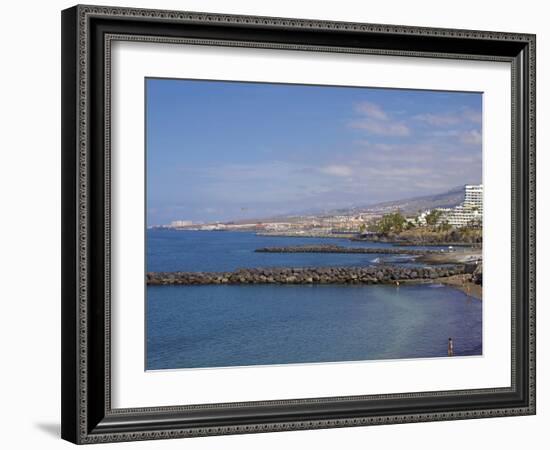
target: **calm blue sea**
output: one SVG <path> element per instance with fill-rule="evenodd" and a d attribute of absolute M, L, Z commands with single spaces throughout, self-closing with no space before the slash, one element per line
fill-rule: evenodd
<path fill-rule="evenodd" d="M 260 285 L 166 286 L 148 286 L 147 291 L 147 369 L 197 368 L 254 365 L 432 357 L 447 356 L 447 338 L 453 338 L 456 355 L 480 355 L 482 351 L 482 303 L 457 290 L 437 284 L 400 286 L 347 286 L 343 285 L 285 286 Z M 243 267 L 258 267 L 353 266 L 375 264 L 380 255 L 356 254 L 271 254 L 253 252 L 257 247 L 326 243 L 327 239 L 274 237 L 265 237 L 243 232 L 195 232 L 160 230 L 147 230 L 147 271 L 228 271 Z M 385 246 L 389 244 L 354 242 L 343 239 L 330 239 L 331 243 L 347 246 Z"/>
<path fill-rule="evenodd" d="M 162 271 L 230 271 L 240 268 L 267 267 L 305 267 L 328 266 L 363 266 L 377 263 L 380 259 L 393 263 L 413 263 L 410 256 L 370 254 L 356 254 L 286 253 L 255 253 L 255 249 L 263 247 L 274 247 L 298 245 L 334 244 L 346 247 L 392 247 L 392 244 L 372 242 L 352 241 L 345 239 L 339 239 L 259 236 L 251 232 L 223 232 L 185 231 L 150 229 L 147 233 L 147 271 L 153 272 Z M 428 248 L 433 250 L 447 247 L 430 247 L 412 246 L 407 248 L 419 249 Z"/>

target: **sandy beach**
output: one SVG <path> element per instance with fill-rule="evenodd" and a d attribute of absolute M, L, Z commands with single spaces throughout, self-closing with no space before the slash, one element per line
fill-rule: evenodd
<path fill-rule="evenodd" d="M 482 300 L 482 286 L 474 283 L 471 280 L 471 274 L 462 274 L 460 275 L 455 275 L 436 279 L 435 281 L 453 287 L 462 291 L 468 295 L 477 299 Z"/>

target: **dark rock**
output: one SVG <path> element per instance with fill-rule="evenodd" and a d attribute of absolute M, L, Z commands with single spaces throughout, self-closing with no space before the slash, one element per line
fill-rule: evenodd
<path fill-rule="evenodd" d="M 337 267 L 315 268 L 283 268 L 239 269 L 234 272 L 215 272 L 211 273 L 195 272 L 151 272 L 146 274 L 146 282 L 150 285 L 193 285 L 216 284 L 260 284 L 269 283 L 292 284 L 344 284 L 349 283 L 356 284 L 393 283 L 398 280 L 410 280 L 431 279 L 464 273 L 465 269 L 464 265 L 444 267 L 419 268 L 414 270 L 397 266 L 385 265 L 381 267 Z M 481 283 L 481 264 L 476 270 L 474 279 Z"/>
<path fill-rule="evenodd" d="M 483 271 L 481 262 L 476 268 L 473 273 L 472 276 L 472 281 L 476 284 L 482 285 Z"/>

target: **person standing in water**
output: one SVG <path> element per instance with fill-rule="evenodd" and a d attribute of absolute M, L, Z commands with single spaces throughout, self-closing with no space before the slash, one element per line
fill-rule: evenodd
<path fill-rule="evenodd" d="M 453 342 L 452 338 L 449 338 L 448 341 L 448 356 L 453 356 L 454 354 Z"/>

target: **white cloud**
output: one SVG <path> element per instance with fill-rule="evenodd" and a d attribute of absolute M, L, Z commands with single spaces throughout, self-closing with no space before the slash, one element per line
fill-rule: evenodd
<path fill-rule="evenodd" d="M 428 124 L 434 126 L 443 127 L 461 124 L 470 122 L 471 123 L 481 124 L 482 119 L 481 112 L 468 108 L 458 112 L 444 113 L 434 114 L 436 113 L 430 113 L 420 114 L 413 116 L 414 119 Z"/>
<path fill-rule="evenodd" d="M 414 120 L 415 119 L 433 126 L 446 126 L 455 125 L 461 122 L 461 117 L 453 114 L 421 114 L 414 116 Z"/>
<path fill-rule="evenodd" d="M 320 168 L 320 172 L 324 174 L 336 176 L 341 177 L 348 177 L 352 175 L 353 171 L 351 167 L 343 165 L 329 165 L 324 167 Z"/>
<path fill-rule="evenodd" d="M 469 164 L 478 164 L 481 168 L 482 158 L 482 154 L 470 154 L 468 155 L 453 155 L 448 157 L 449 163 L 454 164 L 466 165 Z"/>
<path fill-rule="evenodd" d="M 465 109 L 463 113 L 463 117 L 467 120 L 473 123 L 481 124 L 482 122 L 482 112 L 471 109 Z"/>
<path fill-rule="evenodd" d="M 410 135 L 410 128 L 401 122 L 383 121 L 368 119 L 353 120 L 349 125 L 353 128 L 365 130 L 373 134 L 385 136 L 406 136 Z"/>
<path fill-rule="evenodd" d="M 471 130 L 461 134 L 459 138 L 461 143 L 468 145 L 478 145 L 482 143 L 482 136 L 480 132 L 476 130 Z"/>
<path fill-rule="evenodd" d="M 428 136 L 439 138 L 456 137 L 460 136 L 462 132 L 459 130 L 450 129 L 452 130 L 437 130 L 427 133 Z"/>
<path fill-rule="evenodd" d="M 361 117 L 350 122 L 349 126 L 353 128 L 365 130 L 371 134 L 386 136 L 407 136 L 411 133 L 409 127 L 402 122 L 392 120 L 389 114 L 378 105 L 372 102 L 364 101 L 355 105 L 355 110 Z"/>
<path fill-rule="evenodd" d="M 357 104 L 355 108 L 358 113 L 365 115 L 370 118 L 381 120 L 388 120 L 388 115 L 383 110 L 380 106 L 372 102 L 364 101 L 358 104 Z"/>

